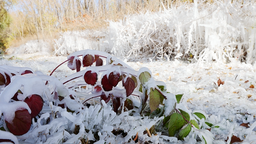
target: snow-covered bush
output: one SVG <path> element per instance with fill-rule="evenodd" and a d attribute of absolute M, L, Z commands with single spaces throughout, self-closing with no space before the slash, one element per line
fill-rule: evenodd
<path fill-rule="evenodd" d="M 161 59 L 185 59 L 193 62 L 198 61 L 213 61 L 228 62 L 236 59 L 250 63 L 254 63 L 255 59 L 255 32 L 256 20 L 254 17 L 256 14 L 256 9 L 253 2 L 247 1 L 242 2 L 227 0 L 229 1 L 220 1 L 216 0 L 212 3 L 205 3 L 199 0 L 192 3 L 186 3 L 178 5 L 173 5 L 169 8 L 163 9 L 158 12 L 148 12 L 135 15 L 130 15 L 125 18 L 126 19 L 115 22 L 113 21 L 109 21 L 109 25 L 104 31 L 86 32 L 72 32 L 73 38 L 66 36 L 69 32 L 63 33 L 63 36 L 56 40 L 55 51 L 56 55 L 68 54 L 75 51 L 88 48 L 98 50 L 105 51 L 119 57 L 125 57 L 130 60 L 139 58 L 139 59 L 147 57 Z M 92 34 L 96 32 L 100 36 L 99 41 L 94 41 L 88 46 L 82 47 L 78 39 Z"/>
<path fill-rule="evenodd" d="M 0 142 L 9 142 L 18 143 L 17 141 L 29 143 L 77 143 L 81 142 L 112 143 L 121 143 L 137 141 L 159 143 L 167 141 L 177 142 L 188 137 L 197 141 L 201 141 L 209 143 L 214 139 L 208 128 L 217 128 L 208 119 L 205 113 L 188 110 L 182 102 L 181 104 L 182 95 L 174 95 L 167 92 L 165 83 L 154 80 L 150 71 L 146 68 L 142 68 L 138 71 L 134 70 L 126 64 L 118 59 L 104 52 L 89 50 L 85 50 L 76 52 L 68 56 L 66 61 L 57 66 L 49 76 L 39 72 L 33 72 L 30 68 L 25 68 L 5 66 L 0 66 L 0 83 L 1 87 L 0 104 L 0 113 L 1 117 L 0 126 L 0 136 L 4 135 L 6 137 L 0 137 Z M 77 72 L 60 80 L 50 75 L 60 66 L 67 62 L 69 68 Z"/>

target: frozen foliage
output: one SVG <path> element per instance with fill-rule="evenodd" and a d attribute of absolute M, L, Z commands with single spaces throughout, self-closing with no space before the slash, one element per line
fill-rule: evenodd
<path fill-rule="evenodd" d="M 236 136 L 246 143 L 255 143 L 256 130 L 255 114 L 255 70 L 255 18 L 256 10 L 253 4 L 246 1 L 242 4 L 237 2 L 220 2 L 216 1 L 212 4 L 202 3 L 173 6 L 156 13 L 150 13 L 128 16 L 125 20 L 118 22 L 111 22 L 107 30 L 91 36 L 102 38 L 90 40 L 87 36 L 91 32 L 67 32 L 55 41 L 54 55 L 66 55 L 81 49 L 93 49 L 105 51 L 132 60 L 139 58 L 157 58 L 176 59 L 169 62 L 129 62 L 128 64 L 137 71 L 142 67 L 147 67 L 153 72 L 149 74 L 157 80 L 165 81 L 167 90 L 174 94 L 169 95 L 170 99 L 163 101 L 169 110 L 165 111 L 166 116 L 174 107 L 173 98 L 175 94 L 184 94 L 179 107 L 184 109 L 188 112 L 198 112 L 208 115 L 207 121 L 214 124 L 210 131 L 204 130 L 209 128 L 204 119 L 200 120 L 199 126 L 204 129 L 192 131 L 182 142 L 175 137 L 169 137 L 159 133 L 151 137 L 144 134 L 145 129 L 157 124 L 163 117 L 150 119 L 146 117 L 142 120 L 139 115 L 134 115 L 130 110 L 118 115 L 112 111 L 111 107 L 102 101 L 102 105 L 98 104 L 83 108 L 77 102 L 69 98 L 64 100 L 75 113 L 70 113 L 52 103 L 44 106 L 40 116 L 37 120 L 32 122 L 32 126 L 28 133 L 18 137 L 19 143 L 80 143 L 79 139 L 94 140 L 96 135 L 99 139 L 98 143 L 108 142 L 113 143 L 134 143 L 130 139 L 138 133 L 140 141 L 151 141 L 155 143 L 196 143 L 199 136 L 202 140 L 203 136 L 209 143 L 229 143 L 232 136 Z M 1 65 L 25 66 L 48 73 L 62 57 L 45 57 L 36 61 L 18 60 L 0 60 Z M 64 68 L 56 72 L 57 77 L 65 82 L 70 77 L 63 78 L 71 73 Z M 127 134 L 114 136 L 111 131 L 115 129 L 121 129 Z M 183 59 L 191 61 L 197 61 L 198 63 L 185 64 L 177 59 Z M 39 49 L 29 50 L 33 47 L 26 47 L 27 53 L 44 51 Z M 22 56 L 24 47 L 20 47 L 15 55 Z M 15 142 L 16 140 L 12 135 L 3 133 L 3 135 Z M 77 83 L 72 83 L 66 86 L 77 86 L 81 83 L 78 78 Z M 134 103 L 139 107 L 140 100 L 133 98 Z M 6 106 L 1 102 L 0 106 L 1 114 Z M 56 85 L 61 86 L 57 79 L 51 80 Z M 65 89 L 56 90 L 65 95 Z M 44 81 L 49 80 L 39 72 Z M 218 85 L 218 79 L 223 80 L 223 84 Z M 16 108 L 12 106 L 9 110 L 11 119 L 11 111 Z M 53 85 L 47 89 L 56 91 Z M 25 107 L 24 104 L 19 103 L 18 106 Z M 74 134 L 75 128 L 81 128 Z M 84 90 L 79 97 L 84 97 Z M 248 63 L 238 63 L 243 60 Z M 78 72 L 73 77 L 82 74 Z M 48 95 L 55 96 L 50 93 L 44 93 Z M 224 62 L 230 62 L 227 66 Z M 50 97 L 44 97 L 45 101 Z M 0 124 L 4 124 L 2 118 Z M 109 71 L 104 74 L 109 75 Z"/>
<path fill-rule="evenodd" d="M 7 53 L 16 55 L 19 54 L 29 54 L 50 55 L 52 54 L 52 50 L 51 49 L 50 44 L 42 40 L 32 40 L 18 47 L 10 48 L 7 49 Z"/>
<path fill-rule="evenodd" d="M 127 16 L 124 20 L 117 22 L 110 21 L 106 31 L 101 33 L 102 37 L 98 42 L 94 41 L 88 44 L 88 41 L 84 39 L 80 41 L 84 35 L 90 35 L 90 32 L 67 32 L 63 34 L 61 38 L 56 41 L 55 54 L 60 55 L 69 53 L 77 50 L 91 48 L 89 49 L 103 50 L 111 53 L 117 56 L 123 57 L 124 56 L 130 59 L 147 57 L 156 58 L 172 59 L 177 58 L 184 59 L 188 59 L 192 61 L 214 61 L 229 62 L 235 59 L 252 63 L 255 61 L 255 25 L 256 21 L 255 17 L 256 13 L 255 6 L 250 2 L 246 1 L 243 3 L 235 1 L 231 3 L 230 1 L 214 1 L 214 3 L 205 3 L 201 2 L 181 5 L 173 5 L 169 8 L 164 9 L 156 13 L 149 12 L 142 14 Z"/>

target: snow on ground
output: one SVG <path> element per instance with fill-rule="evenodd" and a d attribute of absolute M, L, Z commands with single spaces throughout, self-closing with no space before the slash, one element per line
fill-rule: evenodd
<path fill-rule="evenodd" d="M 105 31 L 94 33 L 94 37 L 101 37 L 101 39 L 88 40 L 86 36 L 94 32 L 65 32 L 59 39 L 55 40 L 54 50 L 49 52 L 49 46 L 42 42 L 35 44 L 37 42 L 32 42 L 17 48 L 8 50 L 10 55 L 0 61 L 0 65 L 7 65 L 23 67 L 29 67 L 36 71 L 41 71 L 47 75 L 60 63 L 65 60 L 67 55 L 75 51 L 85 49 L 94 49 L 108 52 L 119 57 L 137 71 L 142 67 L 146 67 L 151 70 L 155 79 L 166 83 L 169 92 L 176 94 L 184 94 L 182 101 L 190 110 L 197 110 L 205 112 L 214 123 L 220 126 L 219 129 L 210 131 L 214 134 L 214 139 L 213 143 L 223 143 L 233 135 L 240 137 L 246 143 L 256 143 L 256 134 L 254 130 L 256 123 L 256 86 L 255 47 L 256 38 L 255 33 L 255 14 L 256 10 L 255 5 L 245 2 L 243 6 L 241 3 L 219 2 L 210 5 L 198 4 L 184 5 L 171 8 L 158 13 L 149 13 L 127 17 L 126 21 L 114 22 L 110 22 L 110 26 Z M 58 79 L 74 73 L 65 66 L 62 66 L 54 74 Z M 243 123 L 249 123 L 250 129 L 239 125 Z M 225 84 L 218 86 L 219 79 Z M 169 50 L 173 53 L 165 53 L 164 50 Z M 188 55 L 192 55 L 194 57 L 190 59 Z M 166 61 L 169 57 L 173 61 Z M 159 59 L 162 55 L 165 60 Z M 165 43 L 170 40 L 173 43 Z M 185 142 L 190 143 L 188 138 Z M 188 60 L 194 62 L 189 64 Z M 240 62 L 245 61 L 249 64 Z M 186 59 L 182 62 L 180 59 Z M 247 59 L 243 60 L 246 55 Z"/>
<path fill-rule="evenodd" d="M 130 66 L 136 70 L 138 70 L 142 67 L 146 67 L 150 69 L 153 75 L 156 80 L 164 81 L 167 85 L 168 91 L 175 94 L 184 94 L 182 102 L 183 101 L 190 110 L 199 110 L 204 112 L 211 117 L 213 122 L 221 126 L 220 131 L 216 131 L 215 140 L 225 140 L 228 136 L 232 134 L 244 139 L 248 132 L 245 127 L 238 126 L 242 123 L 250 123 L 249 126 L 255 124 L 256 108 L 255 100 L 256 102 L 256 89 L 249 86 L 254 85 L 256 88 L 256 81 L 255 74 L 256 70 L 255 66 L 248 64 L 242 64 L 238 62 L 234 62 L 229 64 L 217 63 L 210 63 L 200 64 L 196 63 L 192 64 L 188 64 L 180 61 L 161 61 L 147 62 L 139 61 L 137 62 L 127 62 Z M 46 74 L 49 74 L 52 69 L 59 63 L 65 60 L 66 57 L 51 57 L 45 56 L 43 57 L 37 57 L 32 59 L 14 60 L 1 60 L 0 65 L 7 65 L 29 67 L 37 71 L 41 71 Z M 60 78 L 73 73 L 65 66 L 61 66 L 55 74 L 55 76 Z M 254 142 L 255 140 L 256 134 L 254 131 L 247 136 L 249 142 Z M 224 84 L 219 86 L 217 83 L 218 79 L 224 80 Z M 216 141 L 217 143 L 221 141 Z"/>

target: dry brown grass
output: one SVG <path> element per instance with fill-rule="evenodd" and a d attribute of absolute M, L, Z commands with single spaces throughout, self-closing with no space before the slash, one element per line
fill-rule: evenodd
<path fill-rule="evenodd" d="M 84 0 L 86 3 L 78 3 L 82 1 L 76 0 L 18 0 L 19 5 L 23 11 L 16 11 L 11 13 L 12 18 L 13 20 L 11 26 L 12 32 L 14 36 L 14 40 L 12 43 L 11 48 L 22 44 L 30 40 L 39 39 L 48 39 L 52 40 L 57 37 L 59 32 L 66 31 L 78 30 L 95 29 L 100 29 L 108 26 L 107 20 L 117 21 L 126 17 L 124 16 L 140 13 L 144 13 L 148 11 L 154 12 L 155 11 L 159 11 L 159 9 L 167 8 L 173 6 L 177 6 L 185 2 L 193 2 L 193 0 L 141 0 L 137 3 L 136 0 L 99 0 L 98 7 L 93 0 Z M 212 0 L 207 1 L 212 2 Z"/>

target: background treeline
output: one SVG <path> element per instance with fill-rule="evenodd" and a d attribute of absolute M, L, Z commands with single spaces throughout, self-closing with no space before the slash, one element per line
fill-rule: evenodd
<path fill-rule="evenodd" d="M 17 46 L 23 42 L 33 39 L 51 39 L 55 38 L 60 31 L 78 30 L 93 29 L 99 29 L 104 27 L 108 25 L 107 20 L 111 20 L 115 21 L 121 19 L 126 15 L 149 11 L 157 11 L 161 8 L 167 8 L 172 5 L 181 3 L 182 2 L 193 2 L 193 0 L 0 0 L 0 45 L 3 50 L 10 46 L 12 43 L 12 46 Z M 12 3 L 13 7 L 10 7 Z"/>

